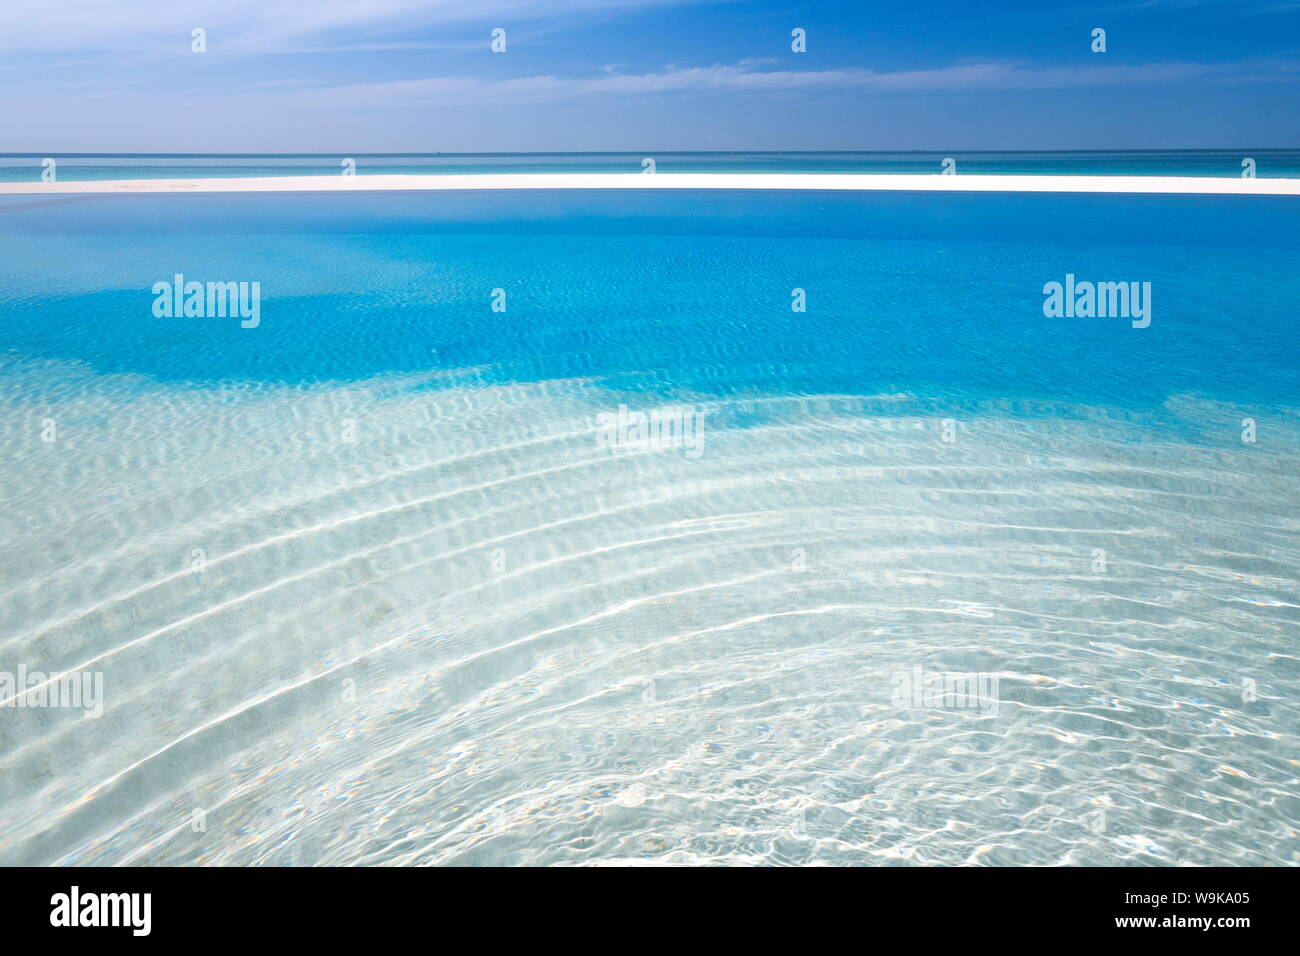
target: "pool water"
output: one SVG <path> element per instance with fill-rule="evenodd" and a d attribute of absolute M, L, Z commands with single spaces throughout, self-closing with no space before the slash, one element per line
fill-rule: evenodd
<path fill-rule="evenodd" d="M 1300 289 L 1296 201 L 1262 197 L 522 190 L 518 192 L 2 197 L 0 215 L 0 672 L 100 674 L 103 709 L 0 706 L 0 862 L 129 864 L 890 863 L 1291 864 L 1298 862 L 1300 388 L 1294 320 Z M 233 315 L 157 315 L 155 285 L 183 281 L 257 284 L 257 327 Z M 1071 282 L 1146 287 L 1147 315 L 1046 316 L 1046 285 Z"/>

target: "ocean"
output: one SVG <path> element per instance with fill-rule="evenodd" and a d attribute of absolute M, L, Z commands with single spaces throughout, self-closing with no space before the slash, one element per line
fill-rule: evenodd
<path fill-rule="evenodd" d="M 1296 201 L 1269 197 L 528 190 L 520 191 L 0 197 L 0 864 L 896 864 L 1265 865 L 1298 863 L 1300 389 L 1294 318 L 1300 290 Z M 961 170 L 1239 175 L 1239 158 L 1230 153 L 957 157 Z M 609 169 L 637 157 L 358 158 L 357 172 Z M 934 158 L 680 157 L 683 168 L 916 170 Z M 304 174 L 316 160 L 252 157 L 218 167 L 181 156 L 172 175 Z M 60 179 L 161 175 L 162 160 L 66 159 Z M 73 702 L 57 678 L 24 699 L 18 673 L 96 675 Z M 1295 174 L 1298 154 L 1255 153 L 1261 175 Z M 1052 284 L 1069 291 L 1069 314 L 1051 309 Z"/>
<path fill-rule="evenodd" d="M 945 172 L 947 159 L 956 174 L 1047 175 L 1123 175 L 1241 177 L 1248 159 L 1254 175 L 1261 178 L 1300 178 L 1300 149 L 1248 149 L 1238 150 L 1019 151 L 858 151 L 838 152 L 646 150 L 634 153 L 492 153 L 370 154 L 358 153 L 282 155 L 230 154 L 179 154 L 171 155 L 56 153 L 0 154 L 0 182 L 39 181 L 45 172 L 44 159 L 54 159 L 57 179 L 65 182 L 126 179 L 341 175 L 347 159 L 354 175 L 585 172 L 601 173 L 642 172 L 644 159 L 654 159 L 656 173 L 882 173 L 921 174 Z"/>

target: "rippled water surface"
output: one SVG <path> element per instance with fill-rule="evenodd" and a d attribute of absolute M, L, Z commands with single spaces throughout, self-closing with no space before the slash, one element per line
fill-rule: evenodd
<path fill-rule="evenodd" d="M 888 863 L 1293 864 L 1300 861 L 1297 545 L 1300 425 L 1294 318 L 1300 287 L 1294 201 L 1230 197 L 449 193 L 436 195 L 8 198 L 0 212 L 0 670 L 103 675 L 103 716 L 71 708 L 0 707 L 0 862 L 141 864 Z M 1044 317 L 1042 286 L 1065 278 L 1152 282 L 1152 321 Z M 174 277 L 260 282 L 261 320 L 155 317 L 152 284 Z M 626 410 L 688 409 L 702 425 L 696 445 L 611 446 L 601 422 Z M 920 675 L 979 675 L 975 701 L 899 693 Z"/>

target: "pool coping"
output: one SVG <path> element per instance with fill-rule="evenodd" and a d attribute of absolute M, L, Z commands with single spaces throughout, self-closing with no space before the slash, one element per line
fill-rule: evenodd
<path fill-rule="evenodd" d="M 397 190 L 657 189 L 978 192 L 1233 195 L 1300 196 L 1300 179 L 1215 177 L 889 174 L 753 173 L 494 173 L 486 174 L 387 174 L 188 179 L 154 179 L 57 182 L 0 182 L 0 195 L 281 192 L 359 192 Z"/>

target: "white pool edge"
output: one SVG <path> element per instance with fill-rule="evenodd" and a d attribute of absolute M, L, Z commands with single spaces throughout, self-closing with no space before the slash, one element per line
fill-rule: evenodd
<path fill-rule="evenodd" d="M 743 173 L 490 173 L 486 174 L 392 174 L 193 179 L 160 179 L 0 183 L 0 195 L 43 195 L 129 193 L 325 192 L 329 191 L 571 189 L 695 189 L 974 192 L 1245 195 L 1300 196 L 1300 179 L 1205 177 L 892 174 Z"/>

